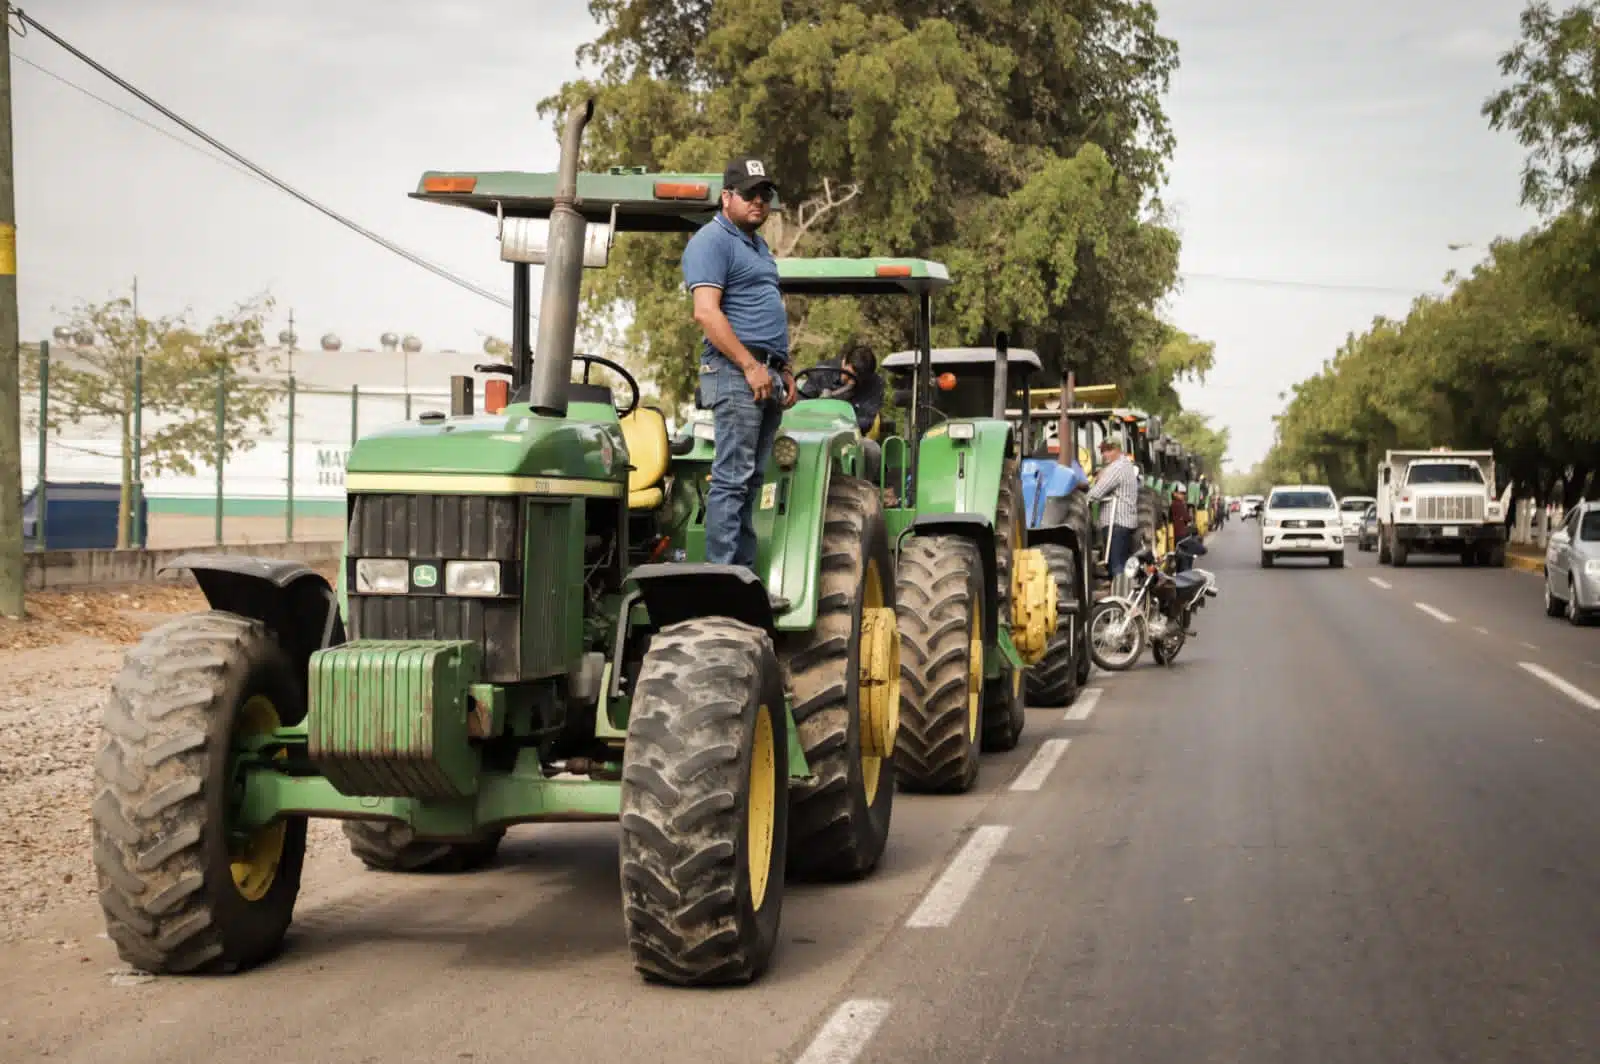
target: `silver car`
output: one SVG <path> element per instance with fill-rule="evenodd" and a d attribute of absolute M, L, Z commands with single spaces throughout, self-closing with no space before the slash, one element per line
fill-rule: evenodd
<path fill-rule="evenodd" d="M 1577 505 L 1567 513 L 1559 529 L 1552 533 L 1547 549 L 1544 568 L 1544 588 L 1546 612 L 1551 617 L 1564 616 L 1573 624 L 1581 624 L 1589 614 L 1600 610 L 1600 501 L 1587 501 Z"/>

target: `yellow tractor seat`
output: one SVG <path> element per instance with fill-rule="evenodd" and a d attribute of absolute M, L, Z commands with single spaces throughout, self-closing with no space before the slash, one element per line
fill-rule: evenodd
<path fill-rule="evenodd" d="M 650 511 L 660 506 L 665 496 L 661 484 L 668 470 L 670 454 L 666 420 L 659 410 L 640 405 L 620 421 L 630 458 L 631 467 L 628 485 L 628 503 L 630 511 Z"/>

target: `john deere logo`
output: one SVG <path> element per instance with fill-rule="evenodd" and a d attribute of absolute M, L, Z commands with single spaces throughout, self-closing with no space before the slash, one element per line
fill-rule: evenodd
<path fill-rule="evenodd" d="M 437 584 L 438 576 L 436 567 L 430 564 L 419 564 L 413 570 L 412 577 L 414 586 L 421 588 L 432 588 Z"/>

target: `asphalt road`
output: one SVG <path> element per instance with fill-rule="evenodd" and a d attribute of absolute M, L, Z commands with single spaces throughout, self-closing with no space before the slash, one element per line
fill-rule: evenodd
<path fill-rule="evenodd" d="M 475 876 L 415 880 L 365 873 L 329 858 L 303 898 L 289 953 L 271 967 L 243 976 L 112 986 L 105 971 L 116 962 L 90 912 L 60 933 L 93 946 L 22 945 L 0 953 L 0 1059 L 208 1063 L 229 1054 L 299 1062 L 564 1060 L 636 1056 L 656 1064 L 741 1062 L 1289 1062 L 1582 1061 L 1600 1058 L 1600 675 L 1600 628 L 1573 630 L 1542 615 L 1537 576 L 1444 565 L 1391 570 L 1352 550 L 1345 570 L 1307 562 L 1257 569 L 1253 523 L 1222 530 L 1205 560 L 1223 587 L 1176 666 L 1099 677 L 1074 710 L 1032 709 L 1021 749 L 985 760 L 979 793 L 958 798 L 900 796 L 884 870 L 857 886 L 794 889 L 785 906 L 782 947 L 768 979 L 742 991 L 687 992 L 645 987 L 630 969 L 621 935 L 614 829 L 589 824 L 519 830 L 498 866 Z"/>

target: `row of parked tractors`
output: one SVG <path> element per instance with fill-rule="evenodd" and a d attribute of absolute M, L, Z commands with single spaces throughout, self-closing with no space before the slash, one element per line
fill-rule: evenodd
<path fill-rule="evenodd" d="M 483 366 L 485 407 L 475 411 L 473 379 L 458 378 L 452 407 L 361 438 L 347 459 L 348 534 L 335 582 L 295 562 L 193 554 L 171 564 L 194 575 L 210 609 L 166 622 L 131 650 L 108 698 L 93 807 L 93 847 L 107 932 L 127 963 L 157 974 L 249 969 L 280 951 L 299 891 L 310 817 L 338 818 L 358 858 L 382 872 L 462 872 L 485 866 L 517 823 L 617 821 L 623 929 L 635 967 L 647 978 L 681 986 L 747 982 L 768 968 L 788 880 L 849 881 L 872 874 L 889 841 L 896 792 L 962 793 L 977 783 L 984 753 L 1017 746 L 1027 698 L 1068 703 L 1090 671 L 1084 628 L 1097 576 L 1091 513 L 1081 492 L 1057 501 L 1050 521 L 1024 515 L 1023 464 L 1050 458 L 1048 422 L 1035 420 L 1023 351 L 933 352 L 930 303 L 952 281 L 941 263 L 908 258 L 782 260 L 783 291 L 815 298 L 906 297 L 918 340 L 905 355 L 906 431 L 868 443 L 845 401 L 807 398 L 786 411 L 755 515 L 760 547 L 754 569 L 704 564 L 705 501 L 715 433 L 696 418 L 675 439 L 623 365 L 575 350 L 582 270 L 605 267 L 617 232 L 690 233 L 718 209 L 718 176 L 577 169 L 591 102 L 568 115 L 557 173 L 425 173 L 413 197 L 495 217 L 515 296 L 510 361 Z M 1095 432 L 1120 432 L 1155 480 L 1140 513 L 1152 543 L 1162 539 L 1161 485 L 1176 476 L 1155 419 L 1110 408 L 1068 411 L 1089 447 Z M 529 335 L 532 265 L 544 266 L 536 338 Z M 962 409 L 964 397 L 988 387 L 988 408 Z"/>

